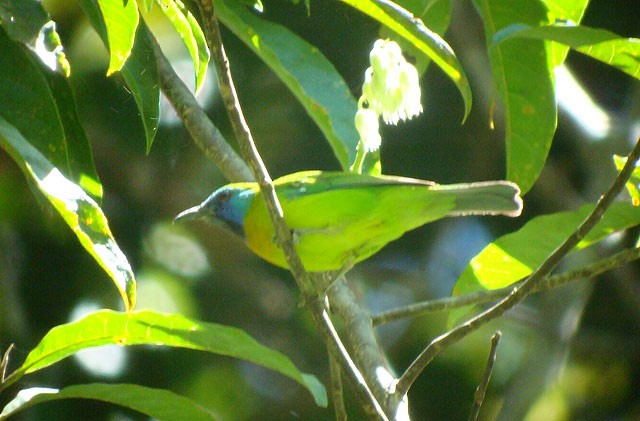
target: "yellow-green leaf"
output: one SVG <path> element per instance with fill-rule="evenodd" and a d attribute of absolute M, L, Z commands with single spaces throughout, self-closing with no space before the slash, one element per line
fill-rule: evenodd
<path fill-rule="evenodd" d="M 357 110 L 357 105 L 346 84 L 331 62 L 327 60 L 319 50 L 305 41 L 283 26 L 265 20 L 246 10 L 240 2 L 225 0 L 216 0 L 216 11 L 221 22 L 237 36 L 259 57 L 266 63 L 291 91 L 326 137 L 343 169 L 347 170 L 355 158 L 358 135 L 354 123 L 354 117 Z"/>
<path fill-rule="evenodd" d="M 563 24 L 535 27 L 519 24 L 514 24 L 496 33 L 493 40 L 495 46 L 510 39 L 519 38 L 524 38 L 554 41 L 568 46 L 581 53 L 612 66 L 640 80 L 640 39 L 634 38 L 623 38 L 616 34 L 606 30 L 581 26 Z"/>
<path fill-rule="evenodd" d="M 132 384 L 115 384 L 93 383 L 65 387 L 61 390 L 50 388 L 35 387 L 21 390 L 16 397 L 6 405 L 0 416 L 1 421 L 21 411 L 37 404 L 64 399 L 89 399 L 101 401 L 123 406 L 142 413 L 154 419 L 169 421 L 210 421 L 217 418 L 212 413 L 192 400 L 165 389 L 158 389 Z"/>
<path fill-rule="evenodd" d="M 259 343 L 245 332 L 237 328 L 218 324 L 195 321 L 176 314 L 164 314 L 146 310 L 125 313 L 106 310 L 102 310 L 90 314 L 77 321 L 54 327 L 27 356 L 21 367 L 9 376 L 5 383 L 14 382 L 24 375 L 47 367 L 84 349 L 97 346 L 112 344 L 125 346 L 138 345 L 165 346 L 203 351 L 242 359 L 262 366 L 287 376 L 307 388 L 318 405 L 323 407 L 327 405 L 326 391 L 320 382 L 313 376 L 300 372 L 286 356 Z"/>
<path fill-rule="evenodd" d="M 84 248 L 88 251 L 111 278 L 114 282 L 123 300 L 126 310 L 134 308 L 136 286 L 134 274 L 125 256 L 116 243 L 109 229 L 106 217 L 96 202 L 78 185 L 67 179 L 59 170 L 25 139 L 17 129 L 0 116 L 0 144 L 9 154 L 29 178 L 33 180 L 40 191 L 53 206 L 73 231 Z"/>
<path fill-rule="evenodd" d="M 196 86 L 195 91 L 198 92 L 204 82 L 210 55 L 205 37 L 196 19 L 180 0 L 156 0 L 171 23 L 182 39 L 192 58 L 196 80 Z"/>
<path fill-rule="evenodd" d="M 106 29 L 110 54 L 110 61 L 107 76 L 121 69 L 130 55 L 134 42 L 139 19 L 138 9 L 135 1 L 111 0 L 97 0 L 101 11 Z"/>
<path fill-rule="evenodd" d="M 502 44 L 490 49 L 489 56 L 494 83 L 504 110 L 507 170 L 507 178 L 519 185 L 524 194 L 533 186 L 544 166 L 551 146 L 557 123 L 557 109 L 554 86 L 553 63 L 546 43 L 539 40 L 520 39 Z M 515 23 L 524 23 L 535 27 L 549 22 L 547 12 L 540 2 L 527 0 L 473 0 L 483 20 L 487 46 L 491 48 L 494 34 L 506 27 Z"/>

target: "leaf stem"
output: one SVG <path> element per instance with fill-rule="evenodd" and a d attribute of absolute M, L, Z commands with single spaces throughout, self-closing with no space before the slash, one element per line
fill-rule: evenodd
<path fill-rule="evenodd" d="M 361 138 L 358 143 L 356 152 L 356 156 L 353 163 L 350 168 L 350 171 L 357 174 L 362 174 L 363 165 L 366 157 L 366 149 L 363 142 Z"/>
<path fill-rule="evenodd" d="M 472 410 L 470 414 L 469 420 L 474 421 L 478 420 L 482 404 L 484 400 L 489 383 L 493 370 L 495 364 L 498 345 L 502 335 L 501 331 L 497 331 L 492 337 L 491 342 L 488 359 L 484 369 L 481 381 L 478 386 L 474 395 L 474 400 Z"/>

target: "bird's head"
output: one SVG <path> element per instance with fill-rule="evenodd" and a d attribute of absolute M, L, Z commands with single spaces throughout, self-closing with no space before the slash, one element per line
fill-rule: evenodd
<path fill-rule="evenodd" d="M 223 227 L 244 238 L 245 237 L 244 224 L 244 220 L 250 205 L 257 191 L 254 183 L 234 183 L 222 187 L 215 191 L 204 201 L 201 204 L 188 209 L 182 212 L 175 217 L 174 221 L 181 221 L 198 219 L 202 219 Z"/>

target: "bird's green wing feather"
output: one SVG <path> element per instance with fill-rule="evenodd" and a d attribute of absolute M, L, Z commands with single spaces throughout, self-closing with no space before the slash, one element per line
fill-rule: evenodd
<path fill-rule="evenodd" d="M 277 192 L 285 197 L 298 197 L 316 194 L 321 192 L 333 190 L 347 190 L 364 188 L 368 187 L 401 185 L 412 186 L 433 186 L 436 184 L 428 181 L 403 177 L 383 175 L 376 176 L 343 172 L 303 171 L 281 177 L 274 181 Z"/>
<path fill-rule="evenodd" d="M 425 188 L 433 184 L 407 179 L 326 172 L 304 172 L 288 175 L 274 182 L 284 213 L 285 219 L 297 238 L 296 247 L 307 269 L 312 271 L 338 270 L 348 261 L 358 262 L 374 253 L 390 241 L 396 239 L 406 231 L 424 223 L 424 210 L 430 201 L 429 196 L 436 197 L 439 193 L 431 193 Z M 273 229 L 266 219 L 266 209 L 261 201 L 254 201 L 245 221 L 245 227 L 249 247 L 263 258 L 281 266 L 285 265 L 282 253 L 273 242 Z M 452 197 L 431 204 L 434 220 L 443 217 L 456 205 Z"/>
<path fill-rule="evenodd" d="M 374 176 L 337 172 L 306 171 L 288 175 L 274 181 L 274 185 L 282 206 L 285 220 L 297 239 L 296 248 L 307 270 L 316 272 L 341 269 L 345 264 L 358 262 L 372 255 L 389 242 L 394 240 L 407 231 L 443 217 L 470 214 L 519 214 L 520 205 L 517 186 L 506 182 L 492 182 L 443 186 L 420 180 L 390 176 Z M 245 219 L 245 230 L 249 247 L 260 256 L 277 265 L 286 267 L 284 256 L 273 240 L 274 232 L 263 200 L 254 200 Z"/>

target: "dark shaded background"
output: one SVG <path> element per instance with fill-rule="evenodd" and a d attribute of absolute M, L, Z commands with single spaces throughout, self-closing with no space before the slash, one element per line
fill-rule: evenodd
<path fill-rule="evenodd" d="M 140 278 L 139 305 L 240 327 L 267 345 L 286 353 L 301 369 L 316 374 L 327 385 L 327 370 L 325 350 L 304 310 L 297 307 L 297 293 L 291 275 L 259 260 L 227 233 L 204 225 L 170 226 L 176 213 L 201 201 L 212 190 L 226 182 L 216 168 L 201 155 L 180 124 L 170 122 L 168 109 L 163 109 L 163 124 L 150 154 L 146 157 L 143 134 L 133 101 L 118 75 L 105 79 L 106 56 L 75 2 L 44 1 L 57 23 L 71 63 L 79 110 L 94 149 L 94 159 L 105 189 L 104 208 L 115 236 Z M 483 415 L 488 419 L 640 419 L 640 294 L 637 263 L 590 281 L 580 281 L 550 293 L 535 295 L 499 321 L 440 355 L 413 387 L 410 396 L 413 419 L 466 419 L 488 350 L 490 336 L 499 327 L 504 334 Z M 471 218 L 440 221 L 407 234 L 352 272 L 350 281 L 373 311 L 448 294 L 469 259 L 496 236 L 516 229 L 537 214 L 573 209 L 600 196 L 615 175 L 611 154 L 626 154 L 638 132 L 638 83 L 621 73 L 572 52 L 567 64 L 592 98 L 611 117 L 611 131 L 598 140 L 563 110 L 548 166 L 527 198 L 523 218 Z M 116 290 L 50 206 L 36 200 L 18 168 L 5 153 L 0 153 L 0 350 L 15 342 L 14 368 L 52 326 L 66 322 L 83 308 L 120 308 Z M 481 24 L 469 2 L 454 1 L 452 25 L 446 36 L 468 72 L 474 92 L 474 108 L 465 126 L 460 126 L 464 106 L 452 83 L 435 67 L 422 78 L 424 114 L 416 120 L 383 130 L 383 172 L 449 183 L 504 178 L 504 138 L 498 109 L 495 130 L 489 130 L 491 91 Z M 123 357 L 122 369 L 100 372 L 70 359 L 26 378 L 18 387 L 44 386 L 57 387 L 91 381 L 129 382 L 171 389 L 212 407 L 225 419 L 332 419 L 331 409 L 317 409 L 309 395 L 295 383 L 266 370 L 231 359 L 194 352 L 127 347 L 125 355 L 97 357 L 106 367 Z M 318 129 L 276 77 L 229 32 L 223 32 L 234 75 L 249 125 L 273 177 L 304 169 L 338 169 L 337 163 Z M 338 2 L 313 1 L 310 17 L 303 6 L 281 1 L 265 1 L 265 18 L 282 23 L 319 48 L 334 64 L 355 95 L 359 93 L 371 46 L 379 30 L 373 22 Z M 380 329 L 381 341 L 393 366 L 403 370 L 431 338 L 445 331 L 446 314 L 438 313 L 411 321 L 393 323 Z M 38 406 L 24 413 L 24 419 L 139 419 L 139 414 L 94 402 L 72 401 Z M 625 36 L 639 36 L 640 3 L 611 1 L 593 1 L 583 23 L 606 28 Z M 188 56 L 171 30 L 153 14 L 148 19 L 162 36 L 161 45 L 190 81 Z M 570 269 L 634 243 L 638 234 L 632 231 L 602 247 L 581 253 L 566 262 L 562 269 Z M 211 78 L 207 109 L 214 122 L 232 139 Z M 350 400 L 354 420 L 363 416 Z"/>

